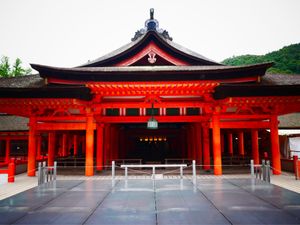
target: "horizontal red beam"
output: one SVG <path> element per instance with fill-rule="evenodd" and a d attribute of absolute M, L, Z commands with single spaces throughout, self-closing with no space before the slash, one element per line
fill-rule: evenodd
<path fill-rule="evenodd" d="M 149 120 L 150 116 L 111 116 L 99 117 L 95 116 L 95 118 L 97 122 L 110 123 L 145 123 Z M 154 116 L 154 117 L 158 122 L 163 123 L 171 123 L 190 122 L 200 122 L 207 121 L 209 117 L 203 116 Z"/>
<path fill-rule="evenodd" d="M 262 114 L 247 115 L 231 114 L 225 115 L 220 114 L 220 118 L 223 119 L 233 119 L 231 120 L 240 119 L 270 119 L 270 115 L 260 115 Z"/>
<path fill-rule="evenodd" d="M 270 128 L 270 124 L 269 122 L 261 121 L 240 121 L 238 122 L 220 122 L 220 128 L 225 129 L 231 129 L 248 128 L 262 128 L 260 129 L 266 128 Z M 210 122 L 210 128 L 212 128 L 212 124 Z"/>
<path fill-rule="evenodd" d="M 0 174 L 8 174 L 8 169 L 3 169 L 5 170 L 0 170 Z"/>
<path fill-rule="evenodd" d="M 54 116 L 40 117 L 36 117 L 36 120 L 39 121 L 63 121 L 68 122 L 68 123 L 73 121 L 75 123 L 81 122 L 85 122 L 86 120 L 86 116 L 77 115 L 79 116 L 73 115 L 69 115 L 71 116 Z"/>
<path fill-rule="evenodd" d="M 0 136 L 0 140 L 27 140 L 28 138 L 28 136 L 18 136 L 12 135 L 9 135 L 5 136 Z"/>
<path fill-rule="evenodd" d="M 36 129 L 40 131 L 47 130 L 86 130 L 86 123 L 39 123 L 36 125 Z M 96 129 L 96 124 L 94 124 L 94 129 Z"/>
<path fill-rule="evenodd" d="M 180 101 L 172 101 L 172 100 L 168 102 L 155 103 L 154 106 L 156 108 L 172 108 L 189 107 L 193 108 L 202 107 L 212 104 L 196 101 L 190 101 L 186 102 Z M 99 104 L 99 107 L 104 108 L 151 108 L 151 103 L 139 102 L 107 102 Z"/>

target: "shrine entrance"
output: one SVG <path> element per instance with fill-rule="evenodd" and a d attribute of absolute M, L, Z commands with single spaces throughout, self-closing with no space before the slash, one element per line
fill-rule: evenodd
<path fill-rule="evenodd" d="M 145 124 L 129 124 L 122 127 L 125 131 L 126 137 L 126 144 L 121 147 L 120 151 L 125 151 L 124 154 L 125 158 L 141 159 L 143 163 L 165 163 L 167 159 L 183 158 L 187 158 L 187 144 L 186 137 L 184 133 L 186 127 L 186 123 L 162 123 L 164 124 L 159 124 L 159 128 L 153 130 L 145 128 Z"/>
<path fill-rule="evenodd" d="M 35 176 L 37 160 L 46 159 L 52 167 L 56 158 L 64 160 L 71 157 L 75 163 L 81 157 L 86 176 L 94 176 L 94 170 L 100 171 L 111 166 L 111 161 L 119 159 L 140 158 L 143 163 L 164 163 L 166 159 L 193 159 L 206 171 L 213 169 L 215 175 L 222 175 L 222 165 L 247 164 L 251 156 L 258 165 L 262 157 L 271 159 L 274 174 L 281 174 L 281 158 L 278 134 L 278 116 L 299 111 L 299 85 L 295 77 L 282 86 L 281 77 L 270 76 L 265 72 L 273 63 L 265 63 L 242 66 L 226 66 L 195 53 L 173 42 L 167 31 L 160 28 L 152 13 L 145 23 L 145 27 L 135 33 L 132 42 L 104 56 L 77 67 L 66 68 L 35 64 L 30 65 L 40 74 L 29 77 L 2 80 L 0 87 L 0 113 L 29 118 L 26 136 L 17 138 L 28 138 L 27 169 L 28 176 Z M 3 142 L 0 146 L 3 150 L 0 155 L 8 163 L 10 156 L 11 133 L 1 132 Z M 154 117 L 158 122 L 158 129 L 146 129 L 147 122 Z M 270 141 L 264 141 L 261 130 L 270 130 L 268 136 Z"/>

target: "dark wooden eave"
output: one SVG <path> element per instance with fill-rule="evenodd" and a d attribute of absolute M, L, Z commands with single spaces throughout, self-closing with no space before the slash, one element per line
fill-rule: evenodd
<path fill-rule="evenodd" d="M 214 99 L 221 100 L 219 99 L 224 99 L 228 97 L 247 97 L 268 96 L 300 96 L 300 84 L 294 85 L 265 85 L 245 84 L 241 84 L 237 85 L 233 84 L 221 84 L 215 88 L 215 90 L 213 94 Z"/>
<path fill-rule="evenodd" d="M 0 98 L 71 98 L 83 100 L 90 100 L 92 99 L 92 95 L 89 88 L 85 87 L 75 86 L 69 86 L 65 85 L 67 86 L 57 86 L 53 87 L 51 86 L 47 86 L 35 88 L 0 88 Z"/>
<path fill-rule="evenodd" d="M 78 81 L 101 81 L 105 82 L 126 81 L 172 81 L 195 80 L 224 80 L 263 76 L 268 68 L 272 66 L 272 63 L 266 63 L 262 64 L 258 64 L 245 66 L 177 66 L 145 66 L 123 67 L 91 67 L 69 68 L 52 67 L 43 65 L 31 64 L 31 67 L 39 72 L 41 77 L 46 78 L 52 78 L 61 80 Z"/>

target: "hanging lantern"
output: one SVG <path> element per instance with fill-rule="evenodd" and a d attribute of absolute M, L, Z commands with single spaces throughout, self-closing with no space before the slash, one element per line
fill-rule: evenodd
<path fill-rule="evenodd" d="M 147 129 L 158 129 L 158 121 L 153 117 L 152 117 L 148 120 L 147 125 Z"/>
<path fill-rule="evenodd" d="M 147 124 L 147 129 L 158 129 L 158 121 L 154 118 L 153 114 L 154 114 L 153 102 L 152 104 L 151 117 L 148 121 Z"/>

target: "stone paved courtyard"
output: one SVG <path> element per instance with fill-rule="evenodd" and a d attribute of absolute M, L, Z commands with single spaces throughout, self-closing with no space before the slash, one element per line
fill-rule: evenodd
<path fill-rule="evenodd" d="M 154 181 L 150 179 L 117 180 L 112 188 L 112 180 L 60 180 L 55 183 L 51 183 L 36 187 L 6 199 L 0 201 L 0 224 L 272 224 L 300 224 L 300 194 L 269 184 L 256 180 L 239 178 L 235 179 L 221 179 L 199 178 L 195 187 L 190 180 L 168 179 Z"/>

